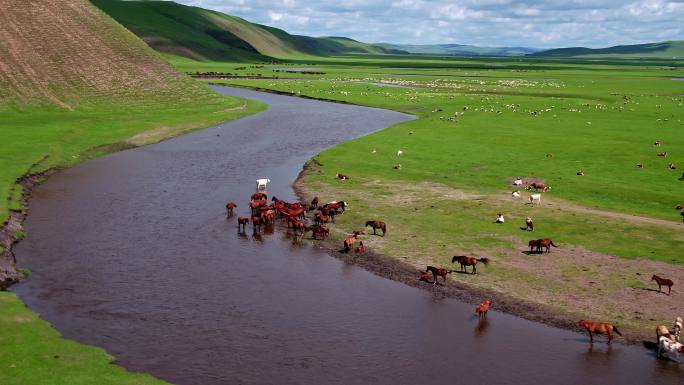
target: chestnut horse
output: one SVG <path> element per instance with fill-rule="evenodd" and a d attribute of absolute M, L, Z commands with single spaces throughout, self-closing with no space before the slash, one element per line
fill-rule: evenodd
<path fill-rule="evenodd" d="M 542 239 L 538 245 L 538 251 L 541 251 L 542 248 L 546 248 L 546 252 L 549 253 L 550 253 L 551 246 L 555 247 L 559 247 L 558 246 L 554 244 L 552 240 L 548 238 L 544 238 L 546 239 Z"/>
<path fill-rule="evenodd" d="M 487 314 L 492 302 L 491 300 L 487 300 L 482 302 L 477 306 L 475 311 L 478 316 L 478 319 L 482 320 L 487 318 Z"/>
<path fill-rule="evenodd" d="M 297 234 L 299 230 L 300 231 L 302 236 L 303 236 L 306 230 L 306 228 L 305 223 L 297 220 L 296 219 L 293 223 L 292 221 L 292 227 L 295 234 Z"/>
<path fill-rule="evenodd" d="M 445 282 L 446 282 L 447 276 L 450 272 L 448 269 L 444 268 L 439 268 L 431 266 L 427 266 L 425 272 L 431 272 L 433 276 L 433 280 L 434 280 L 433 284 L 437 284 L 437 277 L 442 277 L 444 281 Z"/>
<path fill-rule="evenodd" d="M 364 245 L 362 241 L 361 241 L 358 247 L 356 247 L 355 252 L 358 254 L 364 254 L 366 250 Z"/>
<path fill-rule="evenodd" d="M 661 277 L 657 275 L 653 275 L 651 279 L 651 280 L 655 280 L 658 285 L 659 289 L 658 291 L 660 292 L 662 286 L 667 286 L 668 288 L 668 294 L 669 296 L 671 292 L 671 288 L 673 285 L 673 281 L 669 279 Z"/>
<path fill-rule="evenodd" d="M 317 240 L 320 235 L 322 241 L 324 239 L 329 235 L 329 230 L 323 226 L 317 225 L 318 226 L 313 226 L 306 229 L 306 231 L 311 231 L 312 233 L 312 237 Z"/>
<path fill-rule="evenodd" d="M 350 250 L 353 250 L 354 244 L 357 238 L 357 236 L 355 235 L 350 235 L 352 236 L 348 236 L 343 242 L 344 250 L 345 253 L 349 253 Z"/>
<path fill-rule="evenodd" d="M 261 226 L 264 222 L 263 218 L 260 216 L 255 215 L 251 217 L 251 219 L 252 223 L 254 232 L 258 232 L 260 230 Z"/>
<path fill-rule="evenodd" d="M 614 332 L 619 335 L 622 336 L 617 327 L 609 323 L 597 322 L 586 320 L 581 320 L 577 322 L 577 326 L 585 328 L 589 334 L 590 338 L 590 342 L 593 343 L 593 334 L 603 334 L 607 335 L 608 339 L 608 343 L 610 344 L 612 340 L 612 333 Z"/>
<path fill-rule="evenodd" d="M 240 216 L 237 220 L 238 222 L 238 230 L 239 232 L 241 227 L 244 233 L 246 225 L 249 223 L 249 218 Z"/>
<path fill-rule="evenodd" d="M 459 262 L 461 267 L 461 271 L 467 273 L 467 266 L 472 266 L 472 274 L 476 274 L 476 263 L 480 262 L 484 263 L 486 267 L 490 260 L 485 257 L 477 258 L 470 256 L 453 256 L 452 263 Z"/>
<path fill-rule="evenodd" d="M 384 237 L 386 233 L 386 226 L 385 222 L 381 221 L 366 221 L 365 226 L 366 227 L 372 227 L 373 231 L 373 235 L 376 235 L 376 230 L 381 228 L 382 232 L 382 236 Z"/>
<path fill-rule="evenodd" d="M 229 201 L 226 205 L 227 214 L 228 216 L 232 216 L 233 214 L 233 209 L 237 207 L 237 205 L 231 201 Z"/>

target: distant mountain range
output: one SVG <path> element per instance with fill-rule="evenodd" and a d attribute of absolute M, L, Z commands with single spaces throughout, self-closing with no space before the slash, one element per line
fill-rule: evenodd
<path fill-rule="evenodd" d="M 595 58 L 649 58 L 672 59 L 684 59 L 684 41 L 668 41 L 664 42 L 630 45 L 622 45 L 605 48 L 594 49 L 582 47 L 561 48 L 542 51 L 529 54 L 526 56 L 541 57 L 572 57 Z"/>
<path fill-rule="evenodd" d="M 405 51 L 411 54 L 458 56 L 522 56 L 540 51 L 540 49 L 524 47 L 484 47 L 468 45 L 454 44 L 415 45 L 385 43 L 375 44 L 388 50 Z"/>
<path fill-rule="evenodd" d="M 313 37 L 290 34 L 283 30 L 247 21 L 241 18 L 206 9 L 178 4 L 171 1 L 145 0 L 126 1 L 116 0 L 91 0 L 91 2 L 138 36 L 157 51 L 198 60 L 235 61 L 251 62 L 272 60 L 276 58 L 289 58 L 359 54 L 372 55 L 396 54 L 401 55 L 417 54 L 439 56 L 523 56 L 543 58 L 573 57 L 592 58 L 657 58 L 661 59 L 684 58 L 684 41 L 678 41 L 620 46 L 598 49 L 579 47 L 544 50 L 526 47 L 484 47 L 456 44 L 413 45 L 384 43 L 374 44 L 365 43 L 344 37 Z"/>

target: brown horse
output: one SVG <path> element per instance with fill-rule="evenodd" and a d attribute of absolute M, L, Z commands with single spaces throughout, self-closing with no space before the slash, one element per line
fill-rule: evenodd
<path fill-rule="evenodd" d="M 329 235 L 329 230 L 323 226 L 317 225 L 318 226 L 314 226 L 307 228 L 307 231 L 311 231 L 312 233 L 312 237 L 317 240 L 320 235 L 322 241 L 324 239 Z"/>
<path fill-rule="evenodd" d="M 296 234 L 301 231 L 301 235 L 304 235 L 306 228 L 305 223 L 300 221 L 295 221 L 292 223 L 292 227 L 295 234 Z"/>
<path fill-rule="evenodd" d="M 651 279 L 651 280 L 655 280 L 658 285 L 659 289 L 658 290 L 660 293 L 662 285 L 663 286 L 667 286 L 668 288 L 668 295 L 672 294 L 671 293 L 671 288 L 673 285 L 673 281 L 669 279 L 665 278 L 659 276 L 654 274 Z"/>
<path fill-rule="evenodd" d="M 541 241 L 541 239 L 535 240 L 537 239 L 533 239 L 528 242 L 528 246 L 530 247 L 530 254 L 532 254 L 534 252 L 538 252 L 540 249 L 539 245 Z"/>
<path fill-rule="evenodd" d="M 258 192 L 251 195 L 251 199 L 252 201 L 267 200 L 267 194 L 260 192 Z"/>
<path fill-rule="evenodd" d="M 453 256 L 452 263 L 459 262 L 461 267 L 461 271 L 467 273 L 467 266 L 472 266 L 472 274 L 476 274 L 476 263 L 481 262 L 487 266 L 490 260 L 485 257 L 477 258 L 470 256 Z"/>
<path fill-rule="evenodd" d="M 542 248 L 546 248 L 546 253 L 550 253 L 551 246 L 555 247 L 559 247 L 558 246 L 554 244 L 552 240 L 548 238 L 544 238 L 546 239 L 538 240 L 538 250 L 536 251 L 541 252 Z"/>
<path fill-rule="evenodd" d="M 527 189 L 529 190 L 534 189 L 535 191 L 539 191 L 546 192 L 552 189 L 551 188 L 551 187 L 545 185 L 545 183 L 541 182 L 533 182 L 529 184 Z"/>
<path fill-rule="evenodd" d="M 428 283 L 433 283 L 433 281 L 431 281 L 431 277 L 432 277 L 431 273 L 427 271 L 421 271 L 417 279 L 420 281 L 424 281 Z"/>
<path fill-rule="evenodd" d="M 593 343 L 593 334 L 603 334 L 607 335 L 608 339 L 608 343 L 610 344 L 612 340 L 612 333 L 614 332 L 619 335 L 622 336 L 617 327 L 609 323 L 597 322 L 586 320 L 581 320 L 577 322 L 577 326 L 585 328 L 589 334 L 590 338 L 590 342 Z"/>
<path fill-rule="evenodd" d="M 229 201 L 226 205 L 227 214 L 228 216 L 232 216 L 233 214 L 233 209 L 237 207 L 237 205 L 231 201 Z"/>
<path fill-rule="evenodd" d="M 485 319 L 487 318 L 487 314 L 492 302 L 491 300 L 486 300 L 481 303 L 476 307 L 476 311 L 475 311 L 478 316 L 479 320 Z"/>
<path fill-rule="evenodd" d="M 275 211 L 273 210 L 269 210 L 265 212 L 262 215 L 265 224 L 271 224 L 275 222 L 276 218 Z"/>
<path fill-rule="evenodd" d="M 427 266 L 425 272 L 429 272 L 432 273 L 434 282 L 433 283 L 433 284 L 437 284 L 437 277 L 442 277 L 443 281 L 446 282 L 447 276 L 451 271 L 445 268 L 439 268 L 431 266 Z"/>
<path fill-rule="evenodd" d="M 259 211 L 259 208 L 267 205 L 266 201 L 264 200 L 259 200 L 255 201 L 251 201 L 249 204 L 250 210 L 251 208 L 252 215 L 256 215 Z"/>
<path fill-rule="evenodd" d="M 384 237 L 386 233 L 386 226 L 385 222 L 381 221 L 366 221 L 365 226 L 366 227 L 372 227 L 373 231 L 373 235 L 376 235 L 376 230 L 381 228 L 382 232 L 382 236 Z"/>
<path fill-rule="evenodd" d="M 260 231 L 261 226 L 264 222 L 262 217 L 260 216 L 255 215 L 251 217 L 252 224 L 254 232 L 256 232 Z"/>
<path fill-rule="evenodd" d="M 318 214 L 316 214 L 316 216 L 314 218 L 315 223 L 318 225 L 323 224 L 321 223 L 326 223 L 330 222 L 334 220 L 334 217 L 326 215 Z"/>
<path fill-rule="evenodd" d="M 354 249 L 354 245 L 356 241 L 357 237 L 356 233 L 355 235 L 351 235 L 344 239 L 343 244 L 345 253 L 349 253 L 349 251 Z"/>
<path fill-rule="evenodd" d="M 245 217 L 238 217 L 237 222 L 238 220 L 238 230 L 239 232 L 242 227 L 242 230 L 244 233 L 246 225 L 249 223 L 249 218 Z"/>
<path fill-rule="evenodd" d="M 364 245 L 362 241 L 361 241 L 358 247 L 356 247 L 355 252 L 358 254 L 364 254 L 366 250 Z"/>

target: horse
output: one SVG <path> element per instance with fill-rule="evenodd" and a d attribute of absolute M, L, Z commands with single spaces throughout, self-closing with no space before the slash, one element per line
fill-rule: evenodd
<path fill-rule="evenodd" d="M 249 206 L 252 212 L 252 215 L 256 215 L 260 207 L 268 205 L 266 203 L 266 201 L 262 200 L 257 200 L 255 201 L 251 201 L 249 204 Z"/>
<path fill-rule="evenodd" d="M 241 226 L 244 233 L 246 225 L 249 223 L 249 218 L 245 217 L 238 217 L 237 222 L 238 220 L 238 231 L 240 231 Z"/>
<path fill-rule="evenodd" d="M 420 281 L 423 281 L 428 283 L 432 283 L 434 282 L 430 280 L 431 276 L 431 273 L 427 271 L 421 271 L 417 279 Z"/>
<path fill-rule="evenodd" d="M 478 315 L 478 319 L 482 320 L 487 318 L 487 314 L 492 302 L 491 300 L 487 300 L 482 302 L 476 307 L 475 313 Z"/>
<path fill-rule="evenodd" d="M 528 246 L 530 247 L 530 254 L 532 254 L 534 252 L 539 252 L 541 249 L 539 245 L 541 243 L 541 239 L 533 239 L 528 242 Z"/>
<path fill-rule="evenodd" d="M 251 219 L 252 223 L 254 232 L 258 232 L 260 230 L 261 226 L 264 222 L 262 217 L 260 216 L 255 215 L 251 217 Z"/>
<path fill-rule="evenodd" d="M 385 222 L 381 221 L 366 221 L 365 226 L 366 227 L 372 227 L 373 231 L 373 235 L 377 235 L 376 232 L 377 228 L 382 230 L 382 236 L 384 237 L 386 233 L 386 226 Z"/>
<path fill-rule="evenodd" d="M 237 207 L 237 205 L 231 201 L 229 201 L 226 205 L 227 214 L 228 216 L 232 216 L 233 214 L 233 209 Z"/>
<path fill-rule="evenodd" d="M 360 254 L 364 254 L 365 252 L 365 247 L 362 240 L 357 248 L 356 246 L 355 253 Z"/>
<path fill-rule="evenodd" d="M 437 277 L 442 277 L 443 281 L 446 282 L 447 276 L 450 272 L 448 269 L 444 268 L 439 268 L 431 266 L 427 266 L 425 272 L 429 272 L 432 273 L 434 282 L 433 283 L 433 284 L 437 284 Z"/>
<path fill-rule="evenodd" d="M 343 243 L 344 251 L 345 253 L 349 253 L 350 250 L 353 250 L 354 246 L 354 244 L 357 238 L 356 234 L 352 235 L 351 235 L 344 239 Z"/>
<path fill-rule="evenodd" d="M 312 236 L 314 239 L 318 239 L 319 234 L 321 236 L 321 240 L 325 239 L 329 234 L 329 230 L 322 226 L 318 225 L 316 226 L 308 227 L 306 231 L 310 231 L 312 232 Z"/>
<path fill-rule="evenodd" d="M 314 209 L 318 207 L 319 199 L 319 198 L 320 197 L 316 196 L 312 199 L 311 204 L 310 208 Z"/>
<path fill-rule="evenodd" d="M 467 266 L 472 266 L 472 274 L 476 274 L 476 263 L 481 262 L 487 266 L 490 260 L 485 257 L 477 258 L 470 256 L 453 256 L 452 263 L 459 262 L 461 267 L 461 271 L 467 273 Z"/>
<path fill-rule="evenodd" d="M 262 192 L 257 192 L 251 195 L 251 201 L 254 201 L 267 200 L 267 194 L 266 194 Z"/>
<path fill-rule="evenodd" d="M 323 205 L 323 209 L 331 209 L 335 211 L 337 213 L 341 213 L 345 212 L 348 205 L 345 201 L 341 201 L 337 202 L 331 202 L 327 204 Z"/>
<path fill-rule="evenodd" d="M 314 218 L 315 223 L 318 225 L 322 224 L 323 223 L 327 223 L 333 221 L 334 221 L 334 217 L 320 214 L 316 214 Z"/>
<path fill-rule="evenodd" d="M 538 240 L 538 247 L 537 251 L 541 253 L 542 248 L 546 248 L 546 253 L 550 253 L 551 246 L 555 247 L 559 247 L 558 246 L 554 244 L 552 240 L 548 238 L 544 238 L 546 239 Z"/>
<path fill-rule="evenodd" d="M 301 231 L 301 235 L 305 235 L 304 234 L 306 230 L 306 227 L 304 222 L 298 221 L 297 220 L 292 223 L 292 227 L 295 234 L 297 234 L 298 231 Z"/>
<path fill-rule="evenodd" d="M 656 329 L 656 340 L 659 341 L 662 336 L 666 337 L 670 339 L 672 339 L 672 337 L 671 333 L 667 327 L 668 326 L 663 325 L 659 325 Z"/>
<path fill-rule="evenodd" d="M 534 225 L 533 221 L 530 217 L 526 217 L 525 224 L 526 222 L 526 230 L 533 231 L 534 231 Z"/>
<path fill-rule="evenodd" d="M 541 182 L 533 182 L 529 184 L 527 188 L 528 190 L 533 189 L 536 191 L 539 191 L 546 192 L 551 190 L 551 187 L 545 185 L 545 183 Z"/>
<path fill-rule="evenodd" d="M 665 357 L 670 359 L 678 363 L 681 362 L 679 357 L 680 353 L 684 353 L 684 345 L 678 342 L 672 340 L 664 336 L 659 338 L 658 345 L 658 350 L 657 357 Z"/>
<path fill-rule="evenodd" d="M 661 287 L 663 286 L 667 286 L 668 288 L 668 294 L 669 296 L 671 292 L 671 288 L 673 285 L 673 281 L 669 279 L 665 278 L 659 276 L 654 274 L 651 279 L 651 280 L 655 280 L 659 287 L 658 291 L 661 292 Z"/>
<path fill-rule="evenodd" d="M 273 210 L 268 210 L 262 214 L 263 220 L 264 218 L 264 223 L 268 224 L 273 223 L 275 222 L 276 218 L 275 211 Z"/>
<path fill-rule="evenodd" d="M 586 320 L 581 320 L 577 322 L 577 326 L 585 328 L 589 334 L 590 338 L 590 342 L 593 343 L 593 334 L 606 334 L 608 338 L 608 343 L 610 344 L 612 340 L 612 333 L 614 332 L 619 335 L 622 336 L 617 327 L 609 323 L 597 322 Z"/>

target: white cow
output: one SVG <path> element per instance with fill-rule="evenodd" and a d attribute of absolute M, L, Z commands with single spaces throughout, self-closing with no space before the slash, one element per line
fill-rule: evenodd
<path fill-rule="evenodd" d="M 670 359 L 680 364 L 680 353 L 684 353 L 684 346 L 682 343 L 676 342 L 664 336 L 661 336 L 658 343 L 658 357 L 665 357 Z"/>
<path fill-rule="evenodd" d="M 265 191 L 268 183 L 270 182 L 270 179 L 264 178 L 260 179 L 257 179 L 256 181 L 256 185 L 257 191 Z"/>
<path fill-rule="evenodd" d="M 529 198 L 530 203 L 533 204 L 541 204 L 541 194 L 531 194 Z"/>

